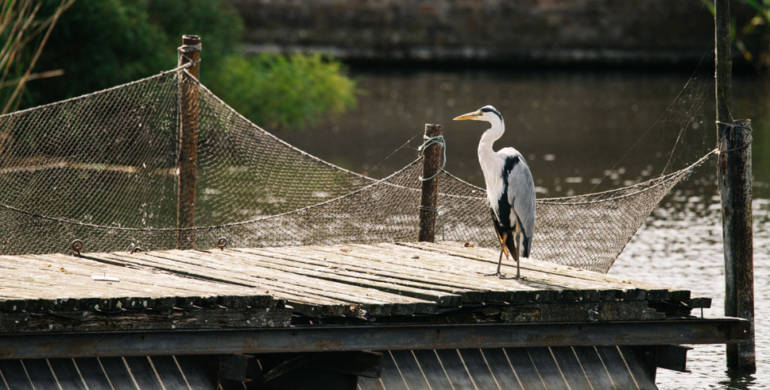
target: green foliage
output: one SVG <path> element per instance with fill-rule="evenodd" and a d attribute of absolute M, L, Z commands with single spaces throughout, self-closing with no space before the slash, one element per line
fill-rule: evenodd
<path fill-rule="evenodd" d="M 212 68 L 227 53 L 232 51 L 242 32 L 242 21 L 227 1 L 197 0 L 169 1 L 130 0 L 101 0 L 97 1 L 78 1 L 65 13 L 52 35 L 38 69 L 64 69 L 65 77 L 31 85 L 30 104 L 38 104 L 74 96 L 144 77 L 172 67 L 177 63 L 174 48 L 180 45 L 181 35 L 185 33 L 196 33 L 204 37 L 206 60 Z M 56 1 L 46 0 L 50 4 Z"/>
<path fill-rule="evenodd" d="M 733 16 L 731 23 L 731 38 L 735 47 L 744 59 L 759 68 L 770 66 L 770 0 L 742 0 L 736 4 L 746 8 L 755 14 L 747 20 L 739 22 Z M 713 16 L 715 13 L 715 7 L 714 0 L 700 0 Z"/>
<path fill-rule="evenodd" d="M 176 47 L 180 46 L 183 33 L 201 35 L 203 44 L 201 78 L 204 83 L 249 118 L 257 123 L 289 126 L 303 123 L 328 113 L 338 113 L 354 105 L 354 83 L 343 75 L 340 63 L 314 55 L 296 55 L 288 57 L 277 55 L 263 55 L 248 59 L 237 53 L 237 47 L 243 32 L 243 22 L 228 0 L 79 0 L 61 18 L 37 67 L 42 70 L 63 69 L 65 75 L 56 79 L 37 81 L 29 85 L 23 104 L 29 107 L 106 88 L 160 72 L 176 65 Z M 49 13 L 60 0 L 42 0 Z"/>
<path fill-rule="evenodd" d="M 355 105 L 355 86 L 353 81 L 343 76 L 339 62 L 317 55 L 292 55 L 288 56 L 267 54 L 263 54 L 255 57 L 247 58 L 237 55 L 229 56 L 223 61 L 221 69 L 212 75 L 212 90 L 244 115 L 260 124 L 281 127 L 300 125 L 325 113 L 339 113 Z"/>

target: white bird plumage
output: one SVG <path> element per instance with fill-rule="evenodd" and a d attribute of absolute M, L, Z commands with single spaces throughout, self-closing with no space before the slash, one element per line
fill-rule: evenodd
<path fill-rule="evenodd" d="M 520 256 L 529 257 L 535 222 L 535 194 L 534 183 L 531 172 L 522 154 L 511 146 L 495 151 L 493 145 L 506 131 L 501 113 L 489 104 L 475 111 L 455 117 L 454 120 L 473 120 L 490 122 L 491 127 L 482 134 L 478 147 L 478 156 L 484 177 L 487 195 L 496 232 L 501 245 L 501 250 L 496 275 L 502 276 L 500 271 L 503 253 L 508 258 L 509 252 L 517 262 L 517 278 L 520 278 L 519 263 Z"/>

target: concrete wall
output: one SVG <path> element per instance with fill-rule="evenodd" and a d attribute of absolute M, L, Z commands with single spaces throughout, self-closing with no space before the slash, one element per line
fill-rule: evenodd
<path fill-rule="evenodd" d="M 242 14 L 246 24 L 247 50 L 253 52 L 265 50 L 320 50 L 348 59 L 401 60 L 477 60 L 511 63 L 521 62 L 526 63 L 667 63 L 698 58 L 713 46 L 712 16 L 700 0 L 437 0 L 433 1 L 411 0 L 230 0 Z"/>

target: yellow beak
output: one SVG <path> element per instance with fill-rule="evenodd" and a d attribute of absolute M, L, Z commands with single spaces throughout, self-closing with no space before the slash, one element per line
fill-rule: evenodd
<path fill-rule="evenodd" d="M 452 119 L 456 121 L 463 120 L 477 120 L 481 116 L 481 112 L 479 111 L 474 111 L 474 112 L 463 114 Z"/>

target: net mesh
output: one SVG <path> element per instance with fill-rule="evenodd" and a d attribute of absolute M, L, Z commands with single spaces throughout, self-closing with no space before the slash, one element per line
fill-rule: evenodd
<path fill-rule="evenodd" d="M 252 247 L 417 240 L 421 162 L 420 158 L 380 181 L 335 166 L 287 144 L 234 111 L 180 67 L 158 75 L 88 95 L 0 116 L 0 254 L 70 252 L 70 243 L 77 239 L 84 243 L 84 252 L 120 251 L 138 247 L 148 250 L 177 248 L 180 238 L 192 240 L 196 249 L 216 248 L 222 237 L 232 246 Z M 537 200 L 537 218 L 532 255 L 536 258 L 605 273 L 634 233 L 665 194 L 710 155 L 705 156 L 688 167 L 636 185 L 601 193 Z M 483 246 L 497 246 L 484 190 L 445 172 L 438 175 L 439 193 L 437 239 L 471 242 Z M 199 90 L 198 151 L 194 226 L 177 229 L 177 199 L 179 188 L 180 108 L 181 91 Z"/>

